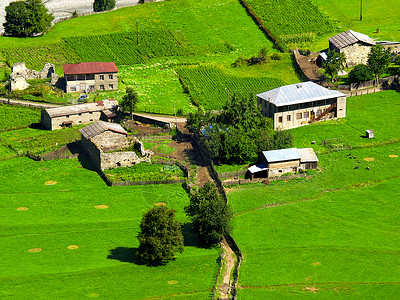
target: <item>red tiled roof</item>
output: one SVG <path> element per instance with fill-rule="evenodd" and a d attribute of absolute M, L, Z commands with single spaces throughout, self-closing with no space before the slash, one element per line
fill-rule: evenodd
<path fill-rule="evenodd" d="M 114 62 L 83 62 L 85 63 L 69 64 L 64 64 L 63 67 L 64 73 L 65 75 L 86 74 L 109 73 L 114 73 L 118 72 L 118 70 Z"/>

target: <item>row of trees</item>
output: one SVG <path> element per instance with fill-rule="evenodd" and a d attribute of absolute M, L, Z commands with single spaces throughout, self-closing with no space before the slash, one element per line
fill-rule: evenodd
<path fill-rule="evenodd" d="M 4 29 L 6 34 L 17 37 L 31 37 L 40 34 L 46 33 L 50 27 L 54 17 L 48 11 L 41 0 L 26 0 L 24 1 L 20 1 L 10 2 L 8 6 L 5 9 L 5 23 L 3 23 Z M 115 8 L 115 0 L 94 0 L 93 9 L 96 12 L 110 10 Z"/>
<path fill-rule="evenodd" d="M 383 75 L 386 70 L 387 70 L 392 59 L 390 49 L 385 49 L 382 45 L 379 44 L 372 46 L 368 56 L 367 65 L 361 64 L 357 65 L 349 74 L 349 78 L 351 82 L 358 82 L 376 79 Z M 326 73 L 330 75 L 332 81 L 336 80 L 339 72 L 344 70 L 346 63 L 346 57 L 344 53 L 337 53 L 339 52 L 328 50 L 328 57 L 324 64 L 324 68 Z M 396 58 L 396 63 L 400 65 L 400 58 Z"/>
<path fill-rule="evenodd" d="M 148 264 L 157 265 L 165 263 L 169 260 L 173 259 L 177 252 L 183 253 L 184 247 L 184 239 L 180 223 L 176 219 L 175 214 L 175 210 L 169 209 L 165 206 L 155 206 L 143 215 L 140 225 L 140 231 L 137 237 L 140 243 L 137 253 L 138 257 Z M 212 183 L 208 182 L 196 192 L 190 195 L 190 203 L 184 210 L 193 223 L 198 236 L 206 246 L 211 246 L 221 241 L 224 235 L 229 234 L 231 230 L 231 226 L 230 222 L 232 215 L 229 207 L 223 199 L 219 195 L 215 187 Z"/>
<path fill-rule="evenodd" d="M 262 116 L 260 107 L 258 107 L 253 97 L 243 98 L 236 98 L 234 95 L 225 105 L 221 113 L 204 112 L 200 110 L 194 113 L 190 113 L 187 122 L 187 126 L 191 131 L 195 132 L 199 135 L 200 141 L 207 149 L 213 157 L 217 158 L 226 163 L 238 163 L 253 162 L 258 159 L 258 154 L 262 151 L 292 147 L 293 137 L 289 131 L 273 131 L 273 127 L 272 120 Z"/>

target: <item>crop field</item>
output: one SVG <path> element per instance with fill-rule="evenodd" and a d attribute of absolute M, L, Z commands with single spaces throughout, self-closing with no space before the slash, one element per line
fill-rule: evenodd
<path fill-rule="evenodd" d="M 292 133 L 295 137 L 295 147 L 311 147 L 324 153 L 328 149 L 321 145 L 322 140 L 338 138 L 353 147 L 362 147 L 380 144 L 395 141 L 399 141 L 400 135 L 400 126 L 393 126 L 392 122 L 397 119 L 400 112 L 400 106 L 396 104 L 400 101 L 400 93 L 393 91 L 386 91 L 378 93 L 347 98 L 347 117 L 342 120 L 335 120 L 316 123 L 291 130 Z M 375 133 L 375 139 L 370 139 L 363 138 L 366 129 L 372 129 Z M 311 145 L 311 141 L 317 141 L 315 145 Z"/>
<path fill-rule="evenodd" d="M 201 66 L 199 67 L 192 67 L 178 68 L 176 69 L 184 85 L 186 85 L 192 98 L 193 102 L 203 106 L 206 110 L 215 109 L 220 109 L 225 105 L 229 92 L 230 97 L 234 94 L 238 97 L 248 97 L 264 91 L 269 90 L 284 85 L 282 81 L 278 79 L 270 77 L 261 78 L 243 77 L 236 77 L 231 75 L 225 74 L 217 68 L 208 66 Z"/>
<path fill-rule="evenodd" d="M 334 30 L 333 24 L 329 17 L 321 13 L 318 8 L 309 0 L 293 1 L 295 0 L 266 1 L 246 0 L 245 2 L 247 3 L 258 17 L 277 39 L 288 46 L 306 44 L 314 41 L 317 36 Z"/>
<path fill-rule="evenodd" d="M 33 123 L 40 123 L 40 109 L 30 108 L 26 107 L 12 106 L 4 105 L 0 104 L 0 131 L 2 131 L 30 126 Z"/>
<path fill-rule="evenodd" d="M 4 248 L 3 263 L 1 268 L 0 293 L 2 297 L 23 298 L 27 296 L 34 298 L 73 298 L 98 297 L 128 299 L 143 299 L 147 297 L 161 297 L 167 299 L 203 299 L 211 296 L 218 265 L 216 259 L 220 252 L 218 248 L 204 249 L 194 235 L 189 224 L 183 225 L 185 248 L 183 253 L 178 255 L 176 260 L 158 268 L 141 265 L 134 255 L 139 243 L 136 238 L 142 214 L 155 204 L 166 203 L 169 207 L 177 209 L 177 218 L 183 224 L 187 221 L 182 208 L 189 203 L 187 195 L 180 185 L 160 185 L 133 187 L 108 187 L 92 169 L 90 162 L 84 156 L 79 159 L 39 162 L 35 162 L 27 158 L 19 158 L 0 162 L 0 171 L 3 184 L 0 188 L 2 225 L 1 243 Z M 12 224 L 5 222 L 12 219 Z"/>
<path fill-rule="evenodd" d="M 154 29 L 152 30 L 141 30 L 137 41 L 137 32 L 121 33 L 116 33 L 104 35 L 94 35 L 83 37 L 73 37 L 65 38 L 66 43 L 78 54 L 82 61 L 88 62 L 95 61 L 99 61 L 114 62 L 118 65 L 127 65 L 142 64 L 155 57 L 183 56 L 193 54 L 180 44 L 170 31 L 161 29 Z"/>

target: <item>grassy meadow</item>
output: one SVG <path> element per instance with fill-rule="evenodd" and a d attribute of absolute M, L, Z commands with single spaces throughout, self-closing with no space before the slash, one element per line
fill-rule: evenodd
<path fill-rule="evenodd" d="M 35 162 L 27 158 L 19 158 L 0 162 L 0 171 L 3 184 L 0 188 L 1 203 L 0 208 L 2 233 L 0 237 L 4 247 L 0 281 L 1 297 L 23 298 L 27 297 L 52 299 L 57 298 L 75 298 L 95 297 L 141 299 L 149 297 L 159 297 L 171 299 L 191 298 L 196 299 L 210 297 L 218 266 L 217 260 L 220 250 L 216 248 L 204 249 L 195 237 L 189 225 L 183 225 L 185 240 L 185 251 L 165 266 L 149 267 L 141 264 L 135 257 L 135 249 L 139 246 L 136 236 L 142 214 L 155 204 L 162 202 L 177 210 L 177 217 L 181 223 L 187 222 L 182 208 L 189 203 L 187 195 L 180 185 L 165 185 L 109 188 L 99 177 L 85 156 L 78 159 L 55 161 Z M 5 220 L 13 220 L 11 224 Z"/>

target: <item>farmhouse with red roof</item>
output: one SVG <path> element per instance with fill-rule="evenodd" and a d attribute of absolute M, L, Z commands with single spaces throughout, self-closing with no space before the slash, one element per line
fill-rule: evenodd
<path fill-rule="evenodd" d="M 73 92 L 88 93 L 97 91 L 112 90 L 118 90 L 118 70 L 114 62 L 82 62 L 84 63 L 70 64 L 64 64 L 63 67 L 66 84 L 66 92 L 69 93 Z"/>

